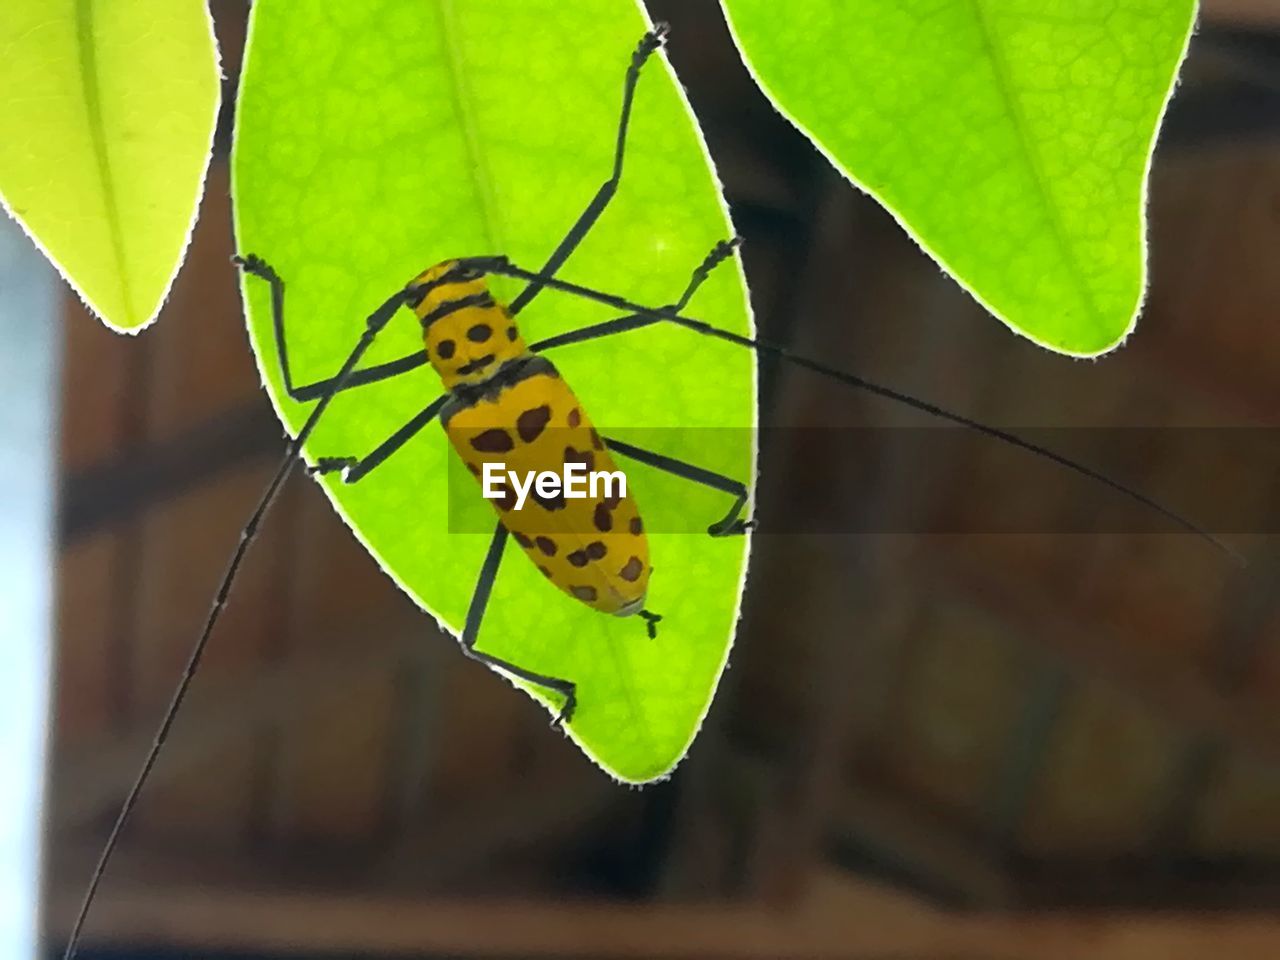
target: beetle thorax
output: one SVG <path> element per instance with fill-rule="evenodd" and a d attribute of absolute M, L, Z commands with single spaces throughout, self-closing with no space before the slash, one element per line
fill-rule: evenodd
<path fill-rule="evenodd" d="M 423 326 L 424 343 L 430 361 L 447 389 L 488 381 L 506 362 L 528 354 L 527 346 L 505 306 L 494 299 L 482 272 L 468 269 L 456 261 L 446 261 L 425 271 L 410 284 L 410 289 L 421 288 L 422 296 L 411 306 Z"/>

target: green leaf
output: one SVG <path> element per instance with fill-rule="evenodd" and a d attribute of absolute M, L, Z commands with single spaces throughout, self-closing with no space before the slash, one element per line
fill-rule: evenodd
<path fill-rule="evenodd" d="M 239 250 L 263 256 L 286 279 L 289 357 L 297 384 L 331 376 L 353 348 L 370 311 L 429 265 L 448 258 L 501 252 L 523 266 L 538 269 L 610 172 L 624 72 L 648 24 L 632 0 L 334 3 L 329 0 L 261 0 L 254 4 L 233 156 L 233 192 Z M 653 641 L 638 618 L 604 616 L 563 595 L 513 546 L 504 560 L 479 639 L 480 649 L 532 670 L 577 681 L 580 701 L 569 732 L 589 756 L 619 779 L 642 782 L 664 775 L 683 756 L 709 704 L 733 635 L 748 549 L 743 538 L 712 539 L 700 531 L 726 511 L 728 500 L 637 465 L 624 464 L 649 530 L 654 570 L 647 606 L 665 617 Z M 661 56 L 653 57 L 639 80 L 622 188 L 600 222 L 562 270 L 562 276 L 655 306 L 673 301 L 710 248 L 733 231 L 689 108 Z M 555 351 L 552 357 L 603 433 L 653 445 L 666 436 L 706 467 L 750 481 L 753 472 L 754 358 L 749 351 L 664 325 Z M 384 568 L 419 604 L 455 632 L 460 630 L 496 518 L 442 435 L 435 422 L 361 482 L 345 486 L 332 474 L 323 481 L 332 501 Z M 338 396 L 306 446 L 309 457 L 367 455 L 441 392 L 438 378 L 428 367 Z M 310 408 L 284 395 L 264 282 L 245 278 L 251 337 L 265 382 L 285 423 L 296 432 Z M 740 333 L 752 328 L 740 269 L 732 262 L 717 270 L 688 307 L 691 314 Z M 605 308 L 546 290 L 519 317 L 529 341 L 608 318 Z M 421 351 L 422 333 L 412 313 L 403 309 L 379 338 L 366 364 Z M 450 531 L 451 500 L 481 504 L 483 522 Z"/>
<path fill-rule="evenodd" d="M 1119 344 L 1134 326 L 1146 285 L 1145 187 L 1155 136 L 1194 23 L 1195 0 L 813 0 L 781 8 L 771 0 L 724 0 L 738 46 L 764 91 L 849 179 L 878 199 L 937 261 L 1004 323 L 1045 347 L 1072 355 L 1095 356 Z"/>
<path fill-rule="evenodd" d="M 154 319 L 180 266 L 200 199 L 219 102 L 219 71 L 211 21 L 203 0 L 5 0 L 0 10 L 0 200 L 108 327 L 134 333 Z"/>

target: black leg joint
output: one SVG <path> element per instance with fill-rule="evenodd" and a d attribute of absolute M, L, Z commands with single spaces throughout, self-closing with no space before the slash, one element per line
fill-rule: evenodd
<path fill-rule="evenodd" d="M 638 70 L 655 50 L 664 45 L 669 33 L 669 25 L 664 22 L 657 22 L 653 27 L 640 41 L 632 58 L 632 70 Z"/>
<path fill-rule="evenodd" d="M 567 689 L 565 693 L 565 701 L 560 711 L 550 724 L 553 729 L 562 729 L 565 724 L 571 721 L 576 711 L 577 702 L 576 685 L 571 682 L 567 682 Z"/>
<path fill-rule="evenodd" d="M 647 632 L 649 639 L 656 639 L 657 633 L 657 625 L 663 618 L 662 616 L 643 609 L 637 613 L 646 623 Z"/>
<path fill-rule="evenodd" d="M 709 274 L 719 263 L 729 258 L 742 242 L 740 237 L 736 236 L 730 239 L 719 241 L 706 257 L 696 272 L 703 275 Z"/>
<path fill-rule="evenodd" d="M 752 519 L 743 519 L 739 515 L 747 500 L 746 494 L 741 494 L 723 518 L 710 525 L 706 530 L 709 535 L 715 538 L 742 535 L 748 530 L 754 528 L 756 522 Z"/>
<path fill-rule="evenodd" d="M 262 279 L 273 285 L 283 286 L 283 282 L 274 269 L 256 254 L 249 254 L 242 256 L 237 254 L 232 257 L 231 261 L 246 272 Z"/>
<path fill-rule="evenodd" d="M 308 474 L 315 475 L 325 475 L 331 473 L 350 470 L 359 464 L 359 459 L 352 457 L 320 457 L 314 464 L 307 467 Z"/>

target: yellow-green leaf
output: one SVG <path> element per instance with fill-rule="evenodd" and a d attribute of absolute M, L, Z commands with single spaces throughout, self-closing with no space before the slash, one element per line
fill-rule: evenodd
<path fill-rule="evenodd" d="M 364 316 L 427 266 L 447 258 L 499 253 L 538 269 L 610 172 L 624 73 L 648 24 L 633 0 L 486 0 L 482 2 L 260 0 L 254 6 L 233 151 L 233 190 L 238 248 L 271 262 L 287 283 L 287 341 L 295 383 L 332 377 L 364 330 Z M 505 556 L 477 647 L 527 669 L 577 682 L 580 706 L 567 731 L 588 755 L 621 780 L 643 781 L 662 776 L 684 755 L 709 705 L 736 625 L 747 552 L 745 538 L 710 538 L 704 528 L 722 516 L 732 499 L 621 460 L 645 518 L 654 570 L 646 606 L 665 617 L 652 641 L 639 618 L 601 615 L 553 588 L 514 545 Z M 692 115 L 663 57 L 653 57 L 639 79 L 622 187 L 598 224 L 560 275 L 652 306 L 672 302 L 713 245 L 734 233 Z M 754 358 L 750 351 L 662 325 L 550 353 L 602 433 L 680 455 L 750 484 L 753 470 Z M 432 423 L 364 479 L 349 486 L 332 474 L 323 481 L 332 501 L 389 574 L 425 609 L 456 633 L 461 629 L 496 517 L 467 473 L 447 479 L 456 457 L 437 423 Z M 442 392 L 436 374 L 426 367 L 337 396 L 305 447 L 310 458 L 367 455 Z M 311 408 L 284 394 L 265 283 L 245 277 L 251 339 L 267 386 L 286 425 L 296 432 Z M 689 314 L 743 334 L 752 328 L 741 273 L 732 260 L 714 273 L 689 306 Z M 518 319 L 529 342 L 607 318 L 610 310 L 547 290 Z M 402 309 L 376 343 L 367 363 L 422 352 L 422 330 L 411 312 Z M 475 497 L 483 521 L 450 530 L 450 499 Z"/>
<path fill-rule="evenodd" d="M 202 190 L 219 100 L 219 71 L 211 21 L 203 0 L 5 0 L 0 6 L 0 200 L 105 324 L 122 332 L 134 332 L 154 319 L 180 266 Z"/>
<path fill-rule="evenodd" d="M 1196 0 L 807 0 L 783 5 L 769 0 L 724 0 L 737 44 L 764 90 L 844 174 L 883 203 L 937 261 L 1008 326 L 1046 347 L 1072 355 L 1097 355 L 1115 347 L 1133 328 L 1146 285 L 1145 186 L 1156 131 L 1189 40 Z"/>

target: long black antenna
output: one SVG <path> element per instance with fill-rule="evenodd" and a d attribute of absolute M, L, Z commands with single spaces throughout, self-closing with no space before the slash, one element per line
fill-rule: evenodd
<path fill-rule="evenodd" d="M 100 883 L 120 837 L 184 700 L 213 630 L 221 614 L 238 571 L 264 517 L 295 466 L 301 449 L 335 394 L 339 391 L 377 335 L 405 301 L 405 293 L 401 291 L 387 301 L 368 318 L 365 332 L 298 433 L 287 445 L 285 454 L 272 479 L 243 529 L 217 591 L 203 629 L 189 656 L 178 684 L 145 760 L 119 812 L 95 867 L 63 955 L 64 960 L 74 960 L 84 924 Z"/>
<path fill-rule="evenodd" d="M 760 338 L 749 338 L 682 315 L 672 309 L 647 307 L 611 294 L 518 267 L 504 257 L 467 257 L 465 262 L 488 272 L 530 281 L 625 311 L 670 322 L 690 330 L 779 358 L 839 382 L 885 398 L 1000 440 L 1101 483 L 1158 513 L 1217 548 L 1242 567 L 1248 563 L 1240 553 L 1214 535 L 1153 498 L 1094 469 L 1014 433 L 947 410 L 934 404 L 793 352 L 785 346 Z"/>

